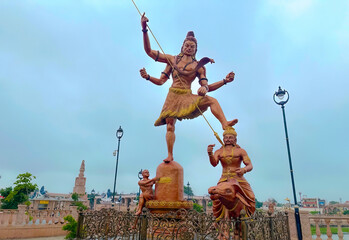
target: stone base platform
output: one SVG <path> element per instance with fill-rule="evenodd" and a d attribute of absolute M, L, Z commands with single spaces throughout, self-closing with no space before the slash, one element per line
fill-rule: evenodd
<path fill-rule="evenodd" d="M 167 213 L 171 211 L 176 211 L 180 209 L 192 209 L 193 207 L 193 202 L 189 201 L 164 201 L 154 200 L 150 200 L 146 202 L 146 208 L 148 208 L 149 209 L 151 213 L 159 213 L 163 214 Z"/>

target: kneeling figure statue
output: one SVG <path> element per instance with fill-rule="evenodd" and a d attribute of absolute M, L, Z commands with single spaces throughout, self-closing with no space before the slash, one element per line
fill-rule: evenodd
<path fill-rule="evenodd" d="M 138 184 L 142 192 L 141 194 L 140 194 L 138 207 L 136 211 L 135 215 L 140 215 L 142 211 L 142 209 L 145 205 L 145 202 L 154 199 L 153 190 L 152 186 L 156 183 L 155 182 L 161 179 L 156 177 L 152 179 L 149 179 L 149 171 L 146 169 L 142 171 L 142 173 L 143 179 L 138 182 Z"/>

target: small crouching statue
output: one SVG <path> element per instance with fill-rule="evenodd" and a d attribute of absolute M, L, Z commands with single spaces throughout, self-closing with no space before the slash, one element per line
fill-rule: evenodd
<path fill-rule="evenodd" d="M 155 182 L 161 179 L 156 177 L 152 179 L 149 179 L 149 171 L 146 169 L 142 171 L 143 180 L 142 178 L 138 183 L 139 186 L 142 192 L 139 197 L 139 201 L 137 209 L 135 215 L 140 215 L 142 211 L 142 209 L 145 205 L 146 201 L 152 200 L 154 199 L 153 190 L 152 186 L 156 183 Z"/>
<path fill-rule="evenodd" d="M 217 185 L 208 189 L 208 192 L 213 203 L 213 213 L 217 221 L 224 219 L 239 218 L 242 210 L 249 216 L 255 212 L 255 196 L 249 184 L 246 180 L 243 175 L 252 170 L 253 166 L 245 150 L 241 148 L 237 143 L 237 135 L 233 127 L 227 127 L 223 135 L 224 146 L 213 153 L 213 149 L 214 145 L 209 145 L 207 149 L 211 165 L 215 167 L 219 162 L 222 164 L 223 170 L 222 175 Z M 245 167 L 241 169 L 241 163 L 244 163 Z"/>

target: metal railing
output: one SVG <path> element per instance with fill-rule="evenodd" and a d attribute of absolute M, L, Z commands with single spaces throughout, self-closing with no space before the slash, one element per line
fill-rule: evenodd
<path fill-rule="evenodd" d="M 263 240 L 290 240 L 290 236 L 288 224 L 288 215 L 284 212 L 277 213 L 271 216 L 263 212 L 257 212 L 251 217 L 232 220 L 223 220 L 216 222 L 215 217 L 211 214 L 201 213 L 191 210 L 180 210 L 163 214 L 152 214 L 146 208 L 140 216 L 135 216 L 133 212 L 122 212 L 112 209 L 103 209 L 99 211 L 91 211 L 81 212 L 79 216 L 77 235 L 78 239 L 122 239 L 143 240 L 152 239 L 156 240 L 165 239 L 202 240 L 220 239 Z"/>

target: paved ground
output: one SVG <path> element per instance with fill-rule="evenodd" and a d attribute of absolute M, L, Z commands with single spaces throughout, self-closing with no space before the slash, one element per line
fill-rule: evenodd
<path fill-rule="evenodd" d="M 64 240 L 64 236 L 59 236 L 57 237 L 49 237 L 33 238 L 26 238 L 25 240 Z M 22 240 L 24 239 L 13 239 L 16 240 Z"/>

